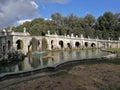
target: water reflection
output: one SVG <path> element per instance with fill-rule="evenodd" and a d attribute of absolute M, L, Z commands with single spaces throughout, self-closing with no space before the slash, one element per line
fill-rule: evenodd
<path fill-rule="evenodd" d="M 37 54 L 26 57 L 23 61 L 19 62 L 12 63 L 8 65 L 0 65 L 0 73 L 10 72 L 14 72 L 23 71 L 30 70 L 36 68 L 41 68 L 47 66 L 49 66 L 60 63 L 61 62 L 63 62 L 69 60 L 75 60 L 79 59 L 92 58 L 100 57 L 104 55 L 105 55 L 109 54 L 106 52 L 102 52 L 99 50 L 87 50 L 73 51 L 72 50 L 68 51 L 54 52 L 49 52 L 47 55 L 48 57 L 44 58 L 46 55 L 42 55 L 42 54 L 39 55 Z"/>

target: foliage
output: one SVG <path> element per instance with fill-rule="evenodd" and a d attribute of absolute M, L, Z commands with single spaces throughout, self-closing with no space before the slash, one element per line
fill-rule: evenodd
<path fill-rule="evenodd" d="M 73 34 L 75 35 L 81 36 L 82 33 L 84 36 L 84 37 L 97 38 L 97 37 L 101 39 L 114 39 L 118 40 L 118 39 L 120 36 L 120 13 L 113 14 L 112 12 L 106 12 L 101 16 L 96 19 L 95 18 L 95 17 L 90 14 L 88 14 L 84 17 L 82 18 L 78 17 L 73 14 L 71 14 L 65 17 L 61 15 L 61 14 L 57 12 L 58 13 L 53 13 L 51 16 L 52 20 L 45 20 L 42 18 L 37 18 L 35 19 L 31 22 L 26 22 L 19 26 L 13 28 L 13 30 L 22 32 L 24 27 L 26 27 L 28 32 L 32 35 L 40 35 L 44 36 L 47 32 L 49 29 L 51 33 L 54 34 L 55 32 L 60 35 L 71 35 L 71 33 L 75 33 Z"/>

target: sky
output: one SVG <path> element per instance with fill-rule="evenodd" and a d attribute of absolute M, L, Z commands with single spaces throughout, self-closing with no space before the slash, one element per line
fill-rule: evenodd
<path fill-rule="evenodd" d="M 103 12 L 109 11 L 113 13 L 120 13 L 120 0 L 0 0 L 0 29 L 10 26 L 18 25 L 24 23 L 26 21 L 30 21 L 34 19 L 39 17 L 44 18 L 50 19 L 51 18 L 51 14 L 58 12 L 62 14 L 62 16 L 67 16 L 71 14 L 73 14 L 79 17 L 83 17 L 88 14 L 92 14 L 95 18 L 97 18 L 102 15 L 105 13 Z"/>

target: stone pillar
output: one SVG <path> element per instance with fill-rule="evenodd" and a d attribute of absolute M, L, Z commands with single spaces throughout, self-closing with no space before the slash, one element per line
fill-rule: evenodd
<path fill-rule="evenodd" d="M 23 43 L 23 53 L 26 55 L 28 53 L 28 49 L 29 41 L 27 38 L 24 38 Z"/>
<path fill-rule="evenodd" d="M 81 42 L 81 48 L 84 48 L 84 44 L 82 39 Z"/>
<path fill-rule="evenodd" d="M 48 48 L 46 49 L 51 50 L 51 41 L 48 37 L 48 39 L 45 40 L 47 40 L 47 44 L 48 46 L 47 45 Z"/>

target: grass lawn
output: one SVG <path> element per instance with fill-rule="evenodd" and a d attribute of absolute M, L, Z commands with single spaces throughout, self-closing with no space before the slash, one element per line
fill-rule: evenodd
<path fill-rule="evenodd" d="M 120 48 L 107 48 L 107 50 L 114 51 L 118 53 L 119 55 L 120 53 Z"/>

